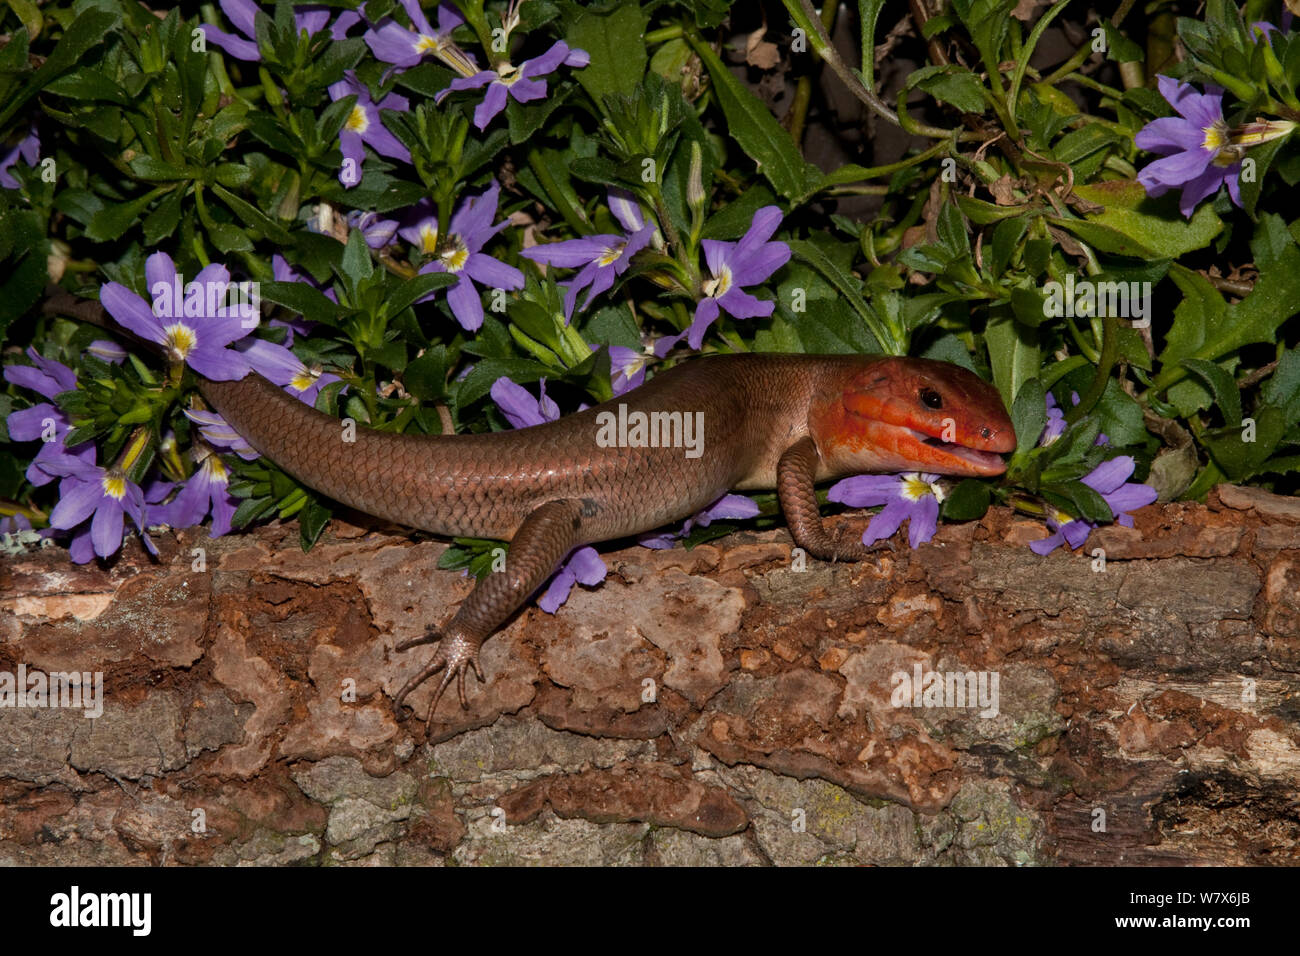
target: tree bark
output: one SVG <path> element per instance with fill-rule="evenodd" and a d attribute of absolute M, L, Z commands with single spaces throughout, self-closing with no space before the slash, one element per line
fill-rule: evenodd
<path fill-rule="evenodd" d="M 444 544 L 337 520 L 310 554 L 300 552 L 295 525 L 210 540 L 199 530 L 159 536 L 161 559 L 152 562 L 134 541 L 110 565 L 73 566 L 57 547 L 0 559 L 0 677 L 67 672 L 102 673 L 102 716 L 70 707 L 0 706 L 0 863 L 489 863 L 1294 864 L 1300 861 L 1300 500 L 1221 486 L 1207 503 L 1144 508 L 1134 528 L 1096 531 L 1081 552 L 1036 556 L 1026 546 L 1043 528 L 997 508 L 977 524 L 949 525 L 915 552 L 894 539 L 870 563 L 833 565 L 793 555 L 786 531 L 735 535 L 690 551 L 629 548 L 604 553 L 610 576 L 598 589 L 577 588 L 554 617 L 529 606 L 483 648 L 486 683 L 472 683 L 468 710 L 448 693 L 429 728 L 421 720 L 433 686 L 412 695 L 417 719 L 395 720 L 390 698 L 431 652 L 393 648 L 445 619 L 470 586 L 461 575 L 436 569 Z M 860 530 L 864 517 L 837 518 Z"/>

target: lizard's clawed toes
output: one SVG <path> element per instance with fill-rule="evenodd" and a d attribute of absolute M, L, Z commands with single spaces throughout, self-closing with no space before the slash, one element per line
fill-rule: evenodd
<path fill-rule="evenodd" d="M 459 699 L 463 708 L 469 708 L 465 687 L 465 674 L 471 667 L 480 681 L 486 681 L 479 660 L 480 644 L 458 635 L 446 636 L 431 627 L 425 635 L 402 643 L 395 648 L 399 651 L 429 643 L 439 642 L 439 647 L 431 661 L 405 684 L 394 699 L 394 710 L 398 720 L 406 720 L 411 712 L 404 704 L 405 699 L 410 693 L 440 670 L 444 671 L 443 676 L 429 706 L 426 717 L 426 725 L 431 724 L 439 701 L 451 682 L 456 679 Z"/>

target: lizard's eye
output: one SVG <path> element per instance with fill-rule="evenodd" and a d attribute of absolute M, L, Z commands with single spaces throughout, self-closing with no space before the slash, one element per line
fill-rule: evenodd
<path fill-rule="evenodd" d="M 938 410 L 943 407 L 942 397 L 934 388 L 925 387 L 920 390 L 919 395 L 920 401 L 927 407 L 931 409 Z"/>

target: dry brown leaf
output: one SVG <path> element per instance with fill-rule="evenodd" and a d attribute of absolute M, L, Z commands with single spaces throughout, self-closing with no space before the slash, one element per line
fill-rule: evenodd
<path fill-rule="evenodd" d="M 1013 183 L 1010 176 L 1005 174 L 987 187 L 994 197 L 996 204 L 1002 206 L 1016 205 Z"/>
<path fill-rule="evenodd" d="M 747 35 L 745 57 L 748 64 L 757 68 L 767 70 L 773 69 L 780 61 L 780 53 L 778 48 L 775 44 L 762 40 L 768 29 L 764 26 Z"/>
<path fill-rule="evenodd" d="M 1048 5 L 1049 0 L 1019 0 L 1016 7 L 1012 10 L 1012 16 L 1024 22 L 1027 22 L 1034 18 L 1035 12 L 1040 8 Z"/>

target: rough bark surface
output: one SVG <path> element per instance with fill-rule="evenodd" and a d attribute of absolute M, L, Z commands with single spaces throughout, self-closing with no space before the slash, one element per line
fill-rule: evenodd
<path fill-rule="evenodd" d="M 798 564 L 785 531 L 735 536 L 691 550 L 606 552 L 610 576 L 600 589 L 577 589 L 554 618 L 529 607 L 483 648 L 486 684 L 473 684 L 468 711 L 447 694 L 432 725 L 394 720 L 389 699 L 430 652 L 392 649 L 447 616 L 470 586 L 460 575 L 435 569 L 444 544 L 336 522 L 311 554 L 300 553 L 295 526 L 212 540 L 196 531 L 161 537 L 162 559 L 151 563 L 135 544 L 110 567 L 75 567 L 55 548 L 0 560 L 0 672 L 103 672 L 104 712 L 92 720 L 72 708 L 0 707 L 0 864 L 448 863 L 1294 864 L 1300 862 L 1300 500 L 1223 486 L 1208 503 L 1144 508 L 1134 528 L 1096 532 L 1084 552 L 1037 557 L 1025 545 L 1043 530 L 996 508 L 980 523 L 947 526 L 918 551 L 887 544 L 874 564 Z M 920 706 L 895 686 L 918 672 L 997 675 L 997 707 Z M 422 716 L 432 689 L 424 686 L 411 702 Z"/>

